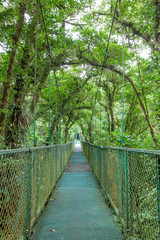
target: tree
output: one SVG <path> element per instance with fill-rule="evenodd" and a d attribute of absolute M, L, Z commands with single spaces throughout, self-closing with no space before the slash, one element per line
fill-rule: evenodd
<path fill-rule="evenodd" d="M 124 50 L 125 84 L 124 146 L 158 148 L 160 132 L 158 127 L 159 109 L 159 23 L 159 4 L 158 0 L 140 1 L 136 3 L 132 1 L 124 1 L 118 5 L 109 42 L 108 41 L 116 1 L 103 2 L 95 7 L 94 1 L 86 0 L 80 2 L 73 0 L 54 2 L 50 0 L 39 4 L 37 68 L 36 101 L 36 131 L 37 145 L 45 144 L 50 136 L 50 143 L 62 143 L 61 133 L 64 133 L 64 143 L 70 138 L 76 128 L 80 130 L 86 141 L 97 144 L 106 144 L 106 134 L 108 138 L 108 144 L 116 146 L 120 144 L 121 135 L 122 83 L 123 70 L 122 53 L 123 48 L 121 38 L 123 30 L 125 42 Z M 0 88 L 1 96 L 1 136 L 5 135 L 6 146 L 13 148 L 32 145 L 32 129 L 34 105 L 33 94 L 34 96 L 35 42 L 36 12 L 36 4 L 32 2 L 19 3 L 15 0 L 5 6 L 1 6 L 2 23 L 0 26 L 3 31 L 2 44 L 12 50 L 0 54 L 0 62 L 3 66 L 0 73 L 4 84 Z M 9 79 L 4 77 L 10 65 L 11 56 L 15 55 L 12 67 L 12 73 Z M 146 59 L 142 56 L 141 51 L 147 47 L 148 55 Z M 23 11 L 18 10 L 17 6 L 25 5 Z M 108 43 L 108 57 L 105 57 L 105 50 Z M 17 20 L 17 27 L 12 24 Z M 49 115 L 51 124 L 49 130 Z M 153 8 L 149 10 L 152 2 Z M 108 121 L 108 127 L 105 126 Z"/>
<path fill-rule="evenodd" d="M 18 46 L 23 28 L 24 20 L 24 16 L 26 9 L 26 3 L 24 3 L 20 2 L 19 7 L 18 19 L 17 21 L 15 33 L 13 37 L 12 38 L 12 42 L 11 51 L 9 59 L 8 67 L 7 72 L 6 79 L 3 83 L 3 89 L 2 100 L 0 106 L 0 136 L 3 137 L 4 135 L 5 124 L 6 120 L 8 104 L 11 87 L 13 75 L 14 68 L 15 66 L 17 50 L 18 50 Z"/>

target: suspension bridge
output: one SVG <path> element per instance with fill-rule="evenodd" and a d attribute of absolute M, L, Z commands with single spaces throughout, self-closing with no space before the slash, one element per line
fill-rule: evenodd
<path fill-rule="evenodd" d="M 103 147 L 90 144 L 82 141 L 80 146 L 73 142 L 62 145 L 58 145 L 25 149 L 5 150 L 0 150 L 1 170 L 1 234 L 0 239 L 31 239 L 35 240 L 46 239 L 59 239 L 70 240 L 93 239 L 97 240 L 102 239 L 108 240 L 125 239 L 130 236 L 133 239 L 159 239 L 159 221 L 160 217 L 159 200 L 159 186 L 160 152 L 121 148 Z"/>
<path fill-rule="evenodd" d="M 38 29 L 38 7 L 40 7 L 48 48 L 48 56 L 50 60 L 49 73 L 51 73 L 51 66 L 52 58 L 46 25 L 40 1 L 37 0 L 37 9 L 35 69 L 34 94 L 34 111 L 33 148 L 26 148 L 0 151 L 1 197 L 0 207 L 1 219 L 0 239 L 5 240 L 21 240 L 25 239 L 40 240 L 44 239 L 71 240 L 120 240 L 125 239 L 140 240 L 153 240 L 160 239 L 160 152 L 126 148 L 123 147 L 124 112 L 124 47 L 123 30 L 122 34 L 123 78 L 122 115 L 122 132 L 121 147 L 108 147 L 108 140 L 109 92 L 109 72 L 110 68 L 108 64 L 106 131 L 106 146 L 104 147 L 81 141 L 81 145 L 74 142 L 64 144 L 50 145 L 51 135 L 50 131 L 51 107 L 51 80 L 49 75 L 49 113 L 47 146 L 41 147 L 36 147 L 36 97 L 37 65 L 37 53 L 38 49 L 37 45 Z M 105 52 L 104 62 L 106 62 L 109 55 L 108 50 L 118 2 L 117 0 L 113 15 L 107 46 Z M 98 96 L 98 88 L 97 90 L 91 116 L 93 117 Z M 100 104 L 100 131 L 99 138 L 101 143 L 102 118 Z M 58 102 L 56 98 L 56 123 L 58 120 L 58 114 L 57 110 Z M 100 85 L 103 71 L 102 67 L 98 84 Z M 59 85 L 56 79 L 56 90 Z"/>

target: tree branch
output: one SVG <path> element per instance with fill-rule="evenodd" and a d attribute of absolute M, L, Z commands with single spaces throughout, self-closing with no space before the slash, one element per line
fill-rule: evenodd
<path fill-rule="evenodd" d="M 122 26 L 130 28 L 132 30 L 133 34 L 139 36 L 137 37 L 141 37 L 144 41 L 145 40 L 146 43 L 150 45 L 151 48 L 155 50 L 160 52 L 160 47 L 158 46 L 158 42 L 153 42 L 150 35 L 142 33 L 141 30 L 142 29 L 137 29 L 134 25 L 134 23 L 125 21 L 126 20 L 122 20 Z M 121 21 L 117 19 L 115 20 L 119 23 L 121 23 Z"/>
<path fill-rule="evenodd" d="M 80 26 L 78 27 L 82 28 L 82 26 L 86 26 L 88 24 L 82 24 L 76 23 L 72 23 L 65 20 L 64 22 L 71 25 L 76 26 Z"/>

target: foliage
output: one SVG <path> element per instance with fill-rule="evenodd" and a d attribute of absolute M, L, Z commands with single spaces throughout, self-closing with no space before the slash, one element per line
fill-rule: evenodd
<path fill-rule="evenodd" d="M 38 35 L 37 72 L 36 95 L 36 145 L 44 145 L 50 133 L 50 143 L 60 143 L 68 141 L 74 137 L 76 132 L 80 132 L 85 140 L 97 144 L 106 145 L 106 135 L 108 139 L 107 143 L 111 146 L 121 146 L 122 112 L 122 96 L 123 86 L 122 82 L 123 68 L 122 54 L 123 50 L 122 41 L 122 33 L 124 34 L 125 46 L 124 45 L 125 85 L 124 145 L 125 147 L 159 149 L 160 129 L 160 106 L 159 102 L 160 92 L 159 88 L 160 80 L 159 66 L 160 62 L 159 53 L 159 19 L 158 15 L 159 7 L 154 0 L 137 1 L 125 1 L 117 8 L 108 49 L 109 58 L 105 58 L 105 49 L 107 45 L 116 1 L 102 1 L 98 3 L 91 0 L 75 1 L 77 0 L 55 1 L 41 1 L 41 3 L 45 26 L 39 5 Z M 32 146 L 34 100 L 33 102 L 35 71 L 35 43 L 36 21 L 36 6 L 33 0 L 24 1 L 25 9 L 25 17 L 21 35 L 16 47 L 16 60 L 13 66 L 13 74 L 6 113 L 0 104 L 1 112 L 7 115 L 5 126 L 5 136 L 1 135 L 1 147 L 14 148 L 28 146 Z M 9 2 L 4 0 L 0 7 L 1 24 L 0 22 L 1 35 L 0 72 L 0 101 L 2 101 L 4 85 L 9 67 L 9 60 L 14 47 L 14 35 L 19 17 L 19 7 L 20 1 L 14 0 Z M 47 43 L 45 27 L 49 38 Z M 106 133 L 106 122 L 108 122 L 108 132 Z M 50 59 L 48 42 L 50 46 L 51 57 Z"/>

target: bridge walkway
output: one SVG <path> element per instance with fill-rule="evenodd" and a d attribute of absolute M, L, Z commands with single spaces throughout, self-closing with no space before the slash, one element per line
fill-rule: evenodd
<path fill-rule="evenodd" d="M 31 240 L 76 240 L 120 240 L 124 239 L 113 218 L 110 210 L 107 206 L 92 172 L 83 154 L 81 147 L 77 144 L 71 158 L 71 160 L 68 164 L 64 172 L 51 197 L 49 202 L 46 207 L 32 236 Z"/>

